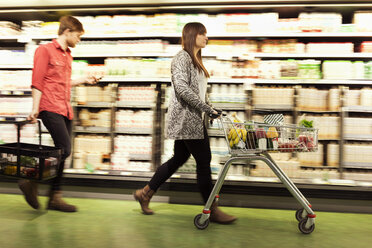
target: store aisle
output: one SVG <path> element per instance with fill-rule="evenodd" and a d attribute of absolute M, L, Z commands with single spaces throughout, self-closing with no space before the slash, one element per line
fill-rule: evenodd
<path fill-rule="evenodd" d="M 327 247 L 350 247 L 354 248 L 363 247 L 369 247 L 372 242 L 371 228 L 372 224 L 372 215 L 317 212 L 316 229 L 311 235 L 304 235 L 299 232 L 293 211 L 283 210 L 241 208 L 224 208 L 228 213 L 238 216 L 239 220 L 235 224 L 225 226 L 212 223 L 206 230 L 197 230 L 193 224 L 193 217 L 202 210 L 202 206 L 158 203 L 153 203 L 152 207 L 157 213 L 152 216 L 145 216 L 140 213 L 139 206 L 135 201 L 128 201 L 69 198 L 68 202 L 79 206 L 79 212 L 70 214 L 51 211 L 35 211 L 28 207 L 20 195 L 0 194 L 0 248 L 31 248 L 67 247 L 76 248 L 107 247 L 112 248 L 121 247 L 133 247 L 137 248 L 148 247 L 174 248 L 189 247 L 252 247 L 256 248 L 267 247 L 314 247 L 318 248 Z M 46 198 L 41 196 L 41 201 L 45 207 Z"/>

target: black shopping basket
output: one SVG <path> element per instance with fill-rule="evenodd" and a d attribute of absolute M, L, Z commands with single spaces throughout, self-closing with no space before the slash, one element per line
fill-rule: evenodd
<path fill-rule="evenodd" d="M 54 147 L 41 145 L 41 125 L 40 120 L 38 120 L 39 144 L 20 143 L 20 133 L 21 127 L 31 122 L 27 120 L 21 121 L 0 121 L 0 124 L 13 124 L 17 126 L 17 143 L 12 143 L 0 144 L 0 175 L 39 181 L 44 181 L 56 177 L 61 158 L 62 150 L 63 149 Z"/>

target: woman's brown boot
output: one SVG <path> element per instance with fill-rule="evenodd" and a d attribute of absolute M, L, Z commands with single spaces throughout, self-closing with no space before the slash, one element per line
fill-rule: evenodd
<path fill-rule="evenodd" d="M 217 202 L 213 202 L 212 207 L 211 205 L 210 221 L 213 222 L 221 224 L 229 224 L 235 221 L 237 218 L 234 216 L 229 215 L 225 213 L 218 208 L 218 206 Z"/>
<path fill-rule="evenodd" d="M 150 201 L 152 197 L 155 192 L 154 191 L 150 189 L 149 185 L 146 185 L 143 189 L 139 189 L 134 192 L 133 195 L 136 200 L 140 203 L 143 213 L 143 214 L 147 215 L 151 215 L 154 214 L 153 210 L 150 209 L 149 206 Z"/>

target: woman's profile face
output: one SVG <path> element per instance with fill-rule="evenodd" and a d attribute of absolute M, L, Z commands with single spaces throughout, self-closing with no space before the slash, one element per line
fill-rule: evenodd
<path fill-rule="evenodd" d="M 197 34 L 195 44 L 196 42 L 195 46 L 198 48 L 204 48 L 206 46 L 208 39 L 206 35 L 206 33 L 202 34 Z"/>

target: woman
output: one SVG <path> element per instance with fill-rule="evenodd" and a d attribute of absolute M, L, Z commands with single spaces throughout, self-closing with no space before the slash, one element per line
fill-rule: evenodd
<path fill-rule="evenodd" d="M 174 154 L 172 158 L 158 168 L 150 181 L 145 187 L 134 192 L 134 198 L 140 203 L 143 213 L 148 215 L 154 213 L 149 207 L 150 199 L 160 186 L 186 162 L 191 155 L 195 158 L 197 170 L 197 183 L 203 199 L 206 203 L 213 188 L 210 169 L 211 153 L 209 140 L 206 128 L 203 119 L 203 112 L 214 118 L 219 116 L 221 112 L 213 108 L 209 105 L 206 97 L 207 81 L 209 74 L 202 62 L 201 49 L 206 46 L 208 39 L 206 35 L 206 28 L 201 23 L 193 22 L 185 25 L 182 32 L 182 45 L 183 49 L 172 59 L 171 69 L 172 93 L 168 111 L 168 128 L 167 130 L 168 138 L 175 140 L 174 145 Z M 237 219 L 233 216 L 223 213 L 217 206 L 217 202 L 214 202 L 211 207 L 210 221 L 224 224 L 231 223 Z"/>

